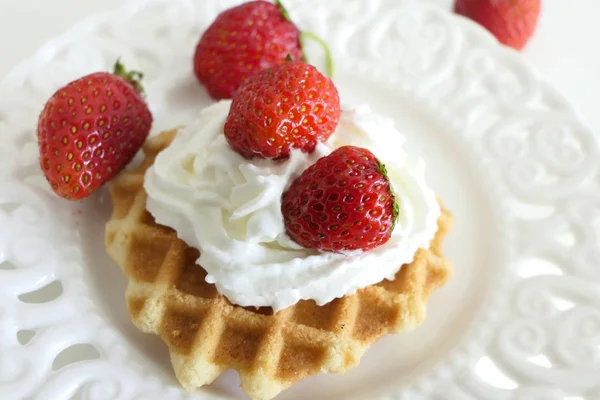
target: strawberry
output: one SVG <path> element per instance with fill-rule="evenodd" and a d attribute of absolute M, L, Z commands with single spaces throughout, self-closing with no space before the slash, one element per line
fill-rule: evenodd
<path fill-rule="evenodd" d="M 455 12 L 471 19 L 480 24 L 488 30 L 502 43 L 510 47 L 520 50 L 524 47 L 534 32 L 541 9 L 541 0 L 456 0 L 454 8 Z"/>
<path fill-rule="evenodd" d="M 281 208 L 287 233 L 291 239 L 306 248 L 335 252 L 359 250 L 367 251 L 384 244 L 390 239 L 398 214 L 398 206 L 385 168 L 369 150 L 352 146 L 345 146 L 337 149 L 329 155 L 320 159 L 301 174 L 282 195 L 282 204 Z"/>
<path fill-rule="evenodd" d="M 85 198 L 123 169 L 131 160 L 142 145 L 149 133 L 153 120 L 152 116 L 142 95 L 140 80 L 143 76 L 137 72 L 126 72 L 123 66 L 117 61 L 114 74 L 100 72 L 89 75 L 74 81 L 57 91 L 46 104 L 39 118 L 38 127 L 38 137 L 41 168 L 54 191 L 63 198 L 74 200 Z"/>
<path fill-rule="evenodd" d="M 249 2 L 227 10 L 220 14 L 205 32 L 197 45 L 194 57 L 194 71 L 197 78 L 207 89 L 210 95 L 216 100 L 232 98 L 244 80 L 262 70 L 284 63 L 288 57 L 295 61 L 305 60 L 301 43 L 306 39 L 315 40 L 322 46 L 326 57 L 328 76 L 332 75 L 333 68 L 331 54 L 325 42 L 312 32 L 300 32 L 291 19 L 287 11 L 279 0 L 274 3 L 259 0 Z"/>
<path fill-rule="evenodd" d="M 220 14 L 203 35 L 197 46 L 194 58 L 194 71 L 199 81 L 205 85 L 211 96 L 215 99 L 231 98 L 244 80 L 263 69 L 284 63 L 288 54 L 294 60 L 301 60 L 303 56 L 300 40 L 300 33 L 296 26 L 286 18 L 285 10 L 278 4 L 260 0 L 251 1 L 227 10 Z"/>
<path fill-rule="evenodd" d="M 307 152 L 312 152 L 319 141 L 326 141 L 335 130 L 340 118 L 340 99 L 336 88 L 331 80 L 320 73 L 314 66 L 301 62 L 286 62 L 288 63 L 264 70 L 246 80 L 233 99 L 229 114 L 224 127 L 224 134 L 231 147 L 246 158 L 258 157 L 272 159 L 283 159 L 289 156 L 291 149 L 295 148 Z"/>

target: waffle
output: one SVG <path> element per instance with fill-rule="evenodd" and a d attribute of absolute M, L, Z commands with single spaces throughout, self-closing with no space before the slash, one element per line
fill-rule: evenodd
<path fill-rule="evenodd" d="M 172 141 L 177 131 L 169 131 L 148 140 L 144 147 L 145 159 L 137 169 L 121 173 L 109 186 L 114 209 L 112 218 L 107 225 L 105 238 L 108 252 L 129 279 L 126 295 L 128 308 L 132 321 L 141 331 L 159 335 L 169 348 L 175 373 L 183 387 L 190 390 L 210 383 L 226 370 L 232 368 L 238 371 L 243 389 L 253 400 L 268 400 L 301 379 L 323 372 L 342 373 L 359 363 L 359 359 L 369 346 L 386 334 L 410 331 L 422 323 L 426 313 L 426 303 L 433 290 L 443 285 L 451 275 L 452 265 L 442 255 L 442 240 L 452 224 L 452 215 L 444 209 L 438 223 L 438 231 L 429 250 L 420 250 L 411 264 L 404 265 L 393 281 L 384 281 L 322 306 L 317 306 L 314 301 L 302 301 L 275 314 L 272 309 L 235 306 L 218 293 L 214 285 L 205 282 L 206 272 L 194 262 L 199 258 L 199 251 L 186 245 L 172 229 L 157 224 L 145 208 L 147 196 L 143 187 L 144 172 L 152 165 L 157 154 Z"/>

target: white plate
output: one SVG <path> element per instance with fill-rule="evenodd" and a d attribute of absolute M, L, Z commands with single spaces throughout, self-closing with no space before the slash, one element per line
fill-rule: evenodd
<path fill-rule="evenodd" d="M 345 375 L 312 377 L 281 394 L 277 399 L 564 399 L 600 399 L 600 191 L 598 146 L 591 132 L 579 119 L 569 103 L 536 76 L 517 54 L 497 45 L 490 35 L 474 24 L 415 1 L 288 0 L 289 8 L 299 25 L 326 38 L 334 50 L 338 71 L 335 79 L 345 103 L 368 103 L 376 110 L 395 119 L 400 129 L 407 134 L 410 149 L 423 155 L 428 164 L 428 179 L 455 215 L 456 225 L 446 243 L 447 255 L 456 263 L 456 273 L 451 282 L 432 297 L 427 322 L 414 333 L 385 338 L 366 354 L 360 366 Z M 211 386 L 192 393 L 181 392 L 173 378 L 166 350 L 158 338 L 141 334 L 129 323 L 124 300 L 125 280 L 104 250 L 103 232 L 111 207 L 105 191 L 82 203 L 69 203 L 50 195 L 38 167 L 35 129 L 37 116 L 49 94 L 68 81 L 96 70 L 108 70 L 117 57 L 147 73 L 147 92 L 156 120 L 154 132 L 189 122 L 210 100 L 191 74 L 191 59 L 196 40 L 218 12 L 238 1 L 198 0 L 138 0 L 113 13 L 93 17 L 51 42 L 12 72 L 0 85 L 0 399 L 182 399 L 243 399 L 235 373 L 228 373 Z"/>

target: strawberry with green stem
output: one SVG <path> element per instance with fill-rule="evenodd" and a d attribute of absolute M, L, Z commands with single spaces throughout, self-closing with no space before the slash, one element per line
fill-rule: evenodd
<path fill-rule="evenodd" d="M 288 236 L 303 247 L 322 251 L 337 252 L 360 250 L 367 251 L 385 244 L 391 236 L 399 213 L 398 204 L 384 165 L 368 149 L 352 146 L 343 146 L 322 158 L 303 172 L 282 195 L 281 211 Z"/>
<path fill-rule="evenodd" d="M 291 19 L 288 12 L 279 0 L 274 3 L 261 0 L 247 2 L 222 12 L 205 32 L 197 45 L 194 57 L 194 72 L 199 81 L 203 84 L 214 99 L 232 98 L 239 87 L 246 79 L 262 70 L 284 63 L 288 55 L 293 61 L 306 60 L 302 44 L 308 39 L 315 39 L 324 47 L 328 75 L 333 74 L 333 64 L 330 51 L 324 41 L 311 32 L 300 32 Z"/>
<path fill-rule="evenodd" d="M 131 160 L 143 144 L 151 129 L 153 118 L 143 96 L 141 81 L 143 74 L 136 72 L 128 72 L 121 63 L 117 61 L 113 73 L 101 72 L 91 74 L 71 82 L 54 93 L 46 104 L 39 118 L 37 131 L 40 156 L 40 167 L 55 193 L 64 198 L 74 200 L 85 198 L 121 171 Z"/>

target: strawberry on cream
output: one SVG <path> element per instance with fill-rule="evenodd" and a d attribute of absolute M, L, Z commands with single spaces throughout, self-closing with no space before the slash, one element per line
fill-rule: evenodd
<path fill-rule="evenodd" d="M 175 229 L 181 239 L 202 252 L 197 262 L 207 271 L 207 281 L 216 285 L 217 289 L 233 303 L 243 306 L 271 306 L 276 311 L 292 305 L 303 299 L 312 299 L 321 305 L 387 278 L 392 280 L 403 264 L 410 263 L 418 249 L 428 247 L 436 232 L 440 209 L 434 192 L 425 183 L 423 161 L 407 154 L 402 150 L 404 138 L 395 128 L 391 120 L 373 114 L 367 106 L 343 111 L 337 130 L 327 142 L 319 144 L 311 155 L 293 149 L 287 162 L 279 162 L 263 159 L 247 160 L 230 148 L 223 133 L 223 127 L 232 101 L 221 101 L 202 111 L 197 121 L 179 132 L 170 146 L 159 154 L 154 164 L 146 173 L 144 186 L 148 194 L 147 207 L 158 223 Z M 287 236 L 281 213 L 281 196 L 290 183 L 321 157 L 328 155 L 336 148 L 348 144 L 369 148 L 386 166 L 400 209 L 398 222 L 389 241 L 383 245 L 367 252 L 334 253 L 302 248 Z"/>

